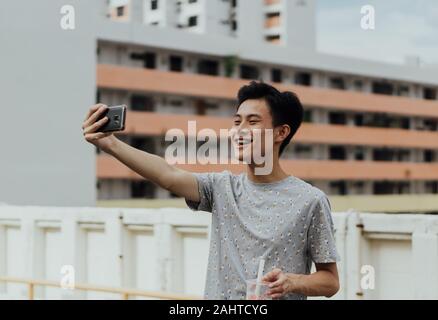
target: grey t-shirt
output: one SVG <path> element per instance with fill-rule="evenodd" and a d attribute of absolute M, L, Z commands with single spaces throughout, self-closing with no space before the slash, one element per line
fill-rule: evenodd
<path fill-rule="evenodd" d="M 287 273 L 309 274 L 312 261 L 316 263 L 327 263 L 339 261 L 339 257 L 335 247 L 334 232 L 330 203 L 324 192 L 299 178 L 292 176 L 273 183 L 255 183 L 249 180 L 246 174 L 234 175 L 228 171 L 217 173 L 195 173 L 199 185 L 200 202 L 196 203 L 188 200 L 185 201 L 191 209 L 212 212 L 211 237 L 205 295 L 205 299 L 246 299 L 246 279 L 256 279 L 260 257 L 265 258 L 265 273 L 277 267 Z M 283 299 L 306 299 L 306 295 L 290 294 Z"/>

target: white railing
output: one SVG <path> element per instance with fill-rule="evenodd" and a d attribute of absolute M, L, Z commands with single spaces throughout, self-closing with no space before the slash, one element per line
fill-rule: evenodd
<path fill-rule="evenodd" d="M 169 293 L 179 297 L 183 295 L 202 296 L 206 272 L 209 243 L 208 239 L 210 216 L 206 213 L 194 213 L 187 209 L 164 208 L 160 209 L 127 209 L 30 207 L 0 206 L 0 277 L 30 279 L 57 282 L 69 275 L 61 274 L 61 270 L 74 270 L 74 281 L 88 287 L 131 288 L 136 291 Z M 429 215 L 379 214 L 350 212 L 333 213 L 336 229 L 336 241 L 342 260 L 339 264 L 341 291 L 334 297 L 340 299 L 420 298 L 438 299 L 438 216 Z M 122 292 L 70 290 L 53 287 L 36 286 L 31 293 L 37 299 L 119 299 Z M 26 298 L 29 294 L 27 288 L 21 284 L 0 281 L 0 295 L 12 298 Z M 371 284 L 374 271 L 375 287 L 372 291 L 365 286 Z"/>

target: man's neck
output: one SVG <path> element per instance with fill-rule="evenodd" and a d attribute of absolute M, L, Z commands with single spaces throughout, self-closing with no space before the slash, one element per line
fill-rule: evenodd
<path fill-rule="evenodd" d="M 256 175 L 255 172 L 256 166 L 254 165 L 247 165 L 247 175 L 249 180 L 255 183 L 270 183 L 280 181 L 288 177 L 289 176 L 281 167 L 279 163 L 279 161 L 274 161 L 273 166 L 273 168 L 270 174 L 264 175 Z"/>

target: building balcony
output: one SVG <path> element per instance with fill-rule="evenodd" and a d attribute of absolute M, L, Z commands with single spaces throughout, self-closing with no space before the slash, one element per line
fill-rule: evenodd
<path fill-rule="evenodd" d="M 385 180 L 408 181 L 418 180 L 425 181 L 438 180 L 438 163 L 385 162 L 363 161 L 319 160 L 282 160 L 281 163 L 284 170 L 289 174 L 305 180 L 360 180 L 364 181 L 375 180 Z M 118 179 L 139 180 L 143 178 L 113 158 L 103 154 L 97 157 L 97 178 L 102 179 Z M 242 165 L 208 164 L 182 164 L 176 166 L 192 172 L 219 172 L 225 170 L 229 170 L 235 174 L 244 172 L 246 166 Z"/>
<path fill-rule="evenodd" d="M 387 128 L 358 127 L 342 125 L 316 124 L 304 122 L 291 143 L 316 144 L 349 145 L 406 148 L 438 149 L 438 132 L 421 131 Z M 169 129 L 179 129 L 188 135 L 188 121 L 196 121 L 196 128 L 198 131 L 204 129 L 212 129 L 219 135 L 220 129 L 230 129 L 233 124 L 232 119 L 227 117 L 200 116 L 194 115 L 180 115 L 149 112 L 129 111 L 128 113 L 125 134 L 132 135 L 161 136 L 165 134 Z"/>
<path fill-rule="evenodd" d="M 97 68 L 97 86 L 101 88 L 119 90 L 124 90 L 207 98 L 216 98 L 230 100 L 234 100 L 239 88 L 248 83 L 248 80 L 232 79 L 223 77 L 162 71 L 111 65 L 105 65 L 99 64 Z M 332 110 L 363 112 L 386 113 L 396 115 L 430 118 L 438 118 L 438 102 L 402 97 L 388 96 L 375 94 L 354 92 L 322 88 L 277 84 L 277 88 L 282 91 L 289 90 L 294 91 L 300 98 L 305 107 L 315 107 Z"/>

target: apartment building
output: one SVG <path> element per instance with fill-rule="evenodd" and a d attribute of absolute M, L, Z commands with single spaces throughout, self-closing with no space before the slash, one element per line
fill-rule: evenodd
<path fill-rule="evenodd" d="M 305 108 L 305 122 L 283 157 L 283 166 L 288 172 L 320 188 L 330 195 L 438 194 L 438 79 L 434 71 L 410 63 L 400 66 L 322 54 L 315 51 L 315 1 L 259 0 L 182 0 L 178 1 L 162 0 L 114 2 L 98 12 L 105 12 L 106 18 L 97 31 L 97 77 L 96 100 L 110 105 L 125 104 L 129 106 L 127 129 L 121 138 L 135 147 L 163 156 L 167 145 L 163 137 L 167 129 L 179 128 L 185 131 L 189 120 L 196 120 L 201 128 L 228 128 L 232 125 L 231 117 L 235 111 L 235 96 L 239 87 L 254 79 L 272 83 L 282 90 L 292 90 L 299 95 Z M 98 199 L 167 198 L 174 196 L 138 176 L 107 155 L 98 151 L 97 158 Z M 237 173 L 242 167 L 197 164 L 181 166 L 194 171 L 216 171 L 227 169 Z"/>
<path fill-rule="evenodd" d="M 195 0 L 112 0 L 110 3 L 109 16 L 112 20 L 121 21 L 127 21 L 133 18 L 146 25 L 180 29 L 201 34 L 217 34 L 251 40 L 268 42 L 288 46 L 293 46 L 311 50 L 315 50 L 315 28 L 316 0 L 285 1 L 279 0 L 225 0 L 221 1 Z"/>

